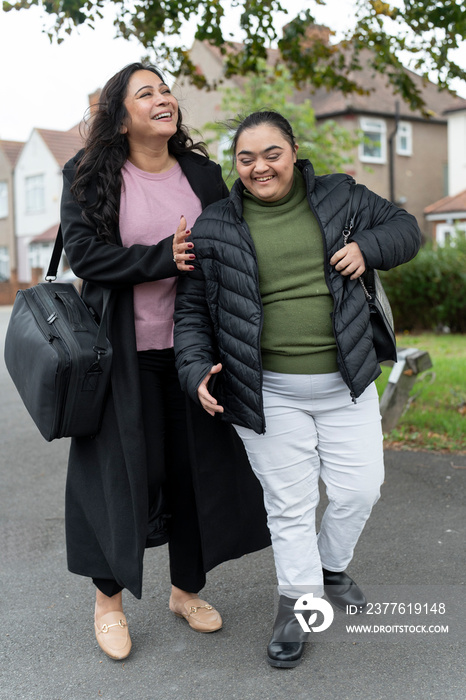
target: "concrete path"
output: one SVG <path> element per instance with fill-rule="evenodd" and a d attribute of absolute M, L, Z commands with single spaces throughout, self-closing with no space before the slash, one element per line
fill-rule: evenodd
<path fill-rule="evenodd" d="M 265 651 L 274 617 L 274 568 L 270 549 L 221 566 L 210 573 L 203 596 L 217 606 L 224 618 L 224 630 L 211 635 L 197 634 L 168 611 L 169 582 L 166 547 L 147 551 L 142 601 L 126 596 L 125 607 L 133 639 L 133 650 L 126 662 L 112 662 L 99 650 L 93 634 L 93 589 L 88 580 L 67 573 L 64 534 L 64 493 L 68 440 L 45 443 L 27 414 L 1 361 L 0 366 L 0 414 L 1 438 L 0 499 L 0 699 L 4 700 L 118 700 L 454 700 L 466 698 L 465 629 L 465 540 L 466 456 L 407 452 L 387 452 L 384 492 L 359 542 L 350 572 L 375 604 L 380 594 L 398 602 L 447 601 L 449 614 L 441 618 L 439 614 L 419 615 L 416 621 L 428 624 L 450 623 L 450 634 L 397 634 L 317 637 L 307 647 L 303 663 L 294 670 L 276 670 L 266 664 Z M 363 615 L 356 622 L 392 624 L 403 622 L 403 617 Z M 10 311 L 0 306 L 0 332 L 2 340 Z M 347 618 L 339 612 L 334 616 L 341 629 Z"/>

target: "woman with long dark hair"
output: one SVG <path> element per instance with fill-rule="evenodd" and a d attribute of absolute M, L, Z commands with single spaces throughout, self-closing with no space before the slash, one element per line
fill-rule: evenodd
<path fill-rule="evenodd" d="M 130 654 L 131 642 L 121 600 L 124 587 L 141 598 L 143 553 L 146 547 L 169 543 L 171 587 L 169 606 L 174 614 L 187 620 L 191 628 L 204 633 L 220 629 L 223 623 L 218 612 L 198 595 L 206 580 L 205 572 L 222 561 L 267 545 L 267 534 L 256 506 L 261 490 L 251 471 L 239 440 L 219 424 L 212 432 L 201 410 L 185 398 L 179 386 L 173 352 L 173 314 L 178 272 L 191 269 L 189 230 L 204 207 L 228 194 L 219 167 L 208 159 L 204 144 L 193 142 L 182 122 L 181 110 L 160 72 L 154 66 L 137 63 L 125 67 L 106 83 L 92 117 L 85 148 L 65 165 L 61 213 L 65 252 L 75 274 L 83 280 L 83 299 L 100 317 L 104 289 L 111 289 L 108 313 L 113 356 L 111 384 L 100 432 L 95 437 L 72 439 L 66 491 L 66 528 L 69 571 L 91 577 L 96 587 L 95 630 L 98 643 L 109 657 L 121 660 Z M 225 489 L 218 488 L 219 460 Z M 245 535 L 252 529 L 256 534 L 248 541 Z M 222 538 L 217 534 L 224 529 L 230 533 Z M 236 498 L 242 501 L 241 508 L 235 508 Z"/>

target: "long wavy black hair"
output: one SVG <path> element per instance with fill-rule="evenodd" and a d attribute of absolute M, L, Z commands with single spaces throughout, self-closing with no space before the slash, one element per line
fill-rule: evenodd
<path fill-rule="evenodd" d="M 130 78 L 138 70 L 148 70 L 157 75 L 162 82 L 166 82 L 160 70 L 153 65 L 140 62 L 129 64 L 109 79 L 102 90 L 98 104 L 92 108 L 88 133 L 83 153 L 80 158 L 71 191 L 81 206 L 83 219 L 89 224 L 95 227 L 98 235 L 105 240 L 111 239 L 118 221 L 120 195 L 122 180 L 121 170 L 129 155 L 129 144 L 126 134 L 121 134 L 121 128 L 127 116 L 127 112 L 124 103 Z M 182 121 L 181 109 L 178 109 L 177 132 L 168 140 L 168 151 L 175 157 L 196 150 L 208 157 L 207 150 L 203 142 L 194 143 Z M 85 195 L 90 181 L 95 181 L 97 185 L 97 198 L 90 203 Z"/>

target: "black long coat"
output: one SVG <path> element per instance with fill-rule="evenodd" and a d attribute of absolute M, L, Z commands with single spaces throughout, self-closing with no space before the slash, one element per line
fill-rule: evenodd
<path fill-rule="evenodd" d="M 75 274 L 83 279 L 83 298 L 99 315 L 102 307 L 102 288 L 112 288 L 109 310 L 109 336 L 114 352 L 110 392 L 105 408 L 101 431 L 95 438 L 74 438 L 71 443 L 66 490 L 66 529 L 68 568 L 74 573 L 96 578 L 112 578 L 140 599 L 141 595 L 144 550 L 148 545 L 146 451 L 142 423 L 135 335 L 132 288 L 135 284 L 174 276 L 179 273 L 172 259 L 172 236 L 153 246 L 134 245 L 124 249 L 117 229 L 113 243 L 104 242 L 97 237 L 94 229 L 83 221 L 80 207 L 70 193 L 79 154 L 65 165 L 61 215 L 65 252 Z M 261 488 L 249 465 L 241 442 L 231 427 L 212 418 L 187 398 L 187 443 L 191 456 L 205 572 L 222 562 L 262 548 L 270 544 Z M 226 192 L 219 166 L 196 153 L 178 158 L 182 169 L 203 207 L 225 196 Z M 96 195 L 92 186 L 86 195 L 91 201 Z"/>

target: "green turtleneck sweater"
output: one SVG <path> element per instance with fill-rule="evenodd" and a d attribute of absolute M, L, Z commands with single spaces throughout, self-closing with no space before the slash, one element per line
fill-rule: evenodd
<path fill-rule="evenodd" d="M 261 339 L 262 360 L 264 369 L 280 373 L 293 374 L 323 374 L 337 371 L 336 350 L 330 315 L 333 309 L 333 301 L 326 283 L 324 273 L 324 251 L 321 231 L 307 201 L 305 184 L 301 173 L 295 168 L 292 190 L 277 202 L 265 202 L 244 191 L 243 204 L 243 214 L 252 235 L 258 260 L 260 290 L 264 311 L 264 321 Z"/>

